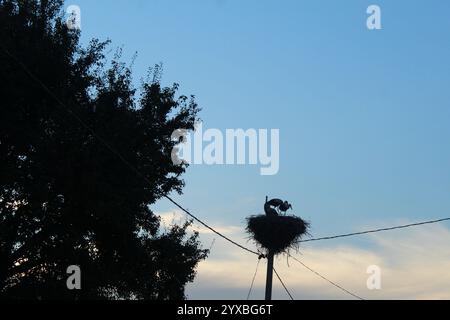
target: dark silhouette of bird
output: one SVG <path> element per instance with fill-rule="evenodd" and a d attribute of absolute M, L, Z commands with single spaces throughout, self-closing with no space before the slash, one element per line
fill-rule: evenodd
<path fill-rule="evenodd" d="M 266 202 L 264 206 L 264 208 L 266 215 L 271 216 L 278 216 L 280 212 L 282 213 L 286 213 L 288 209 L 292 209 L 292 205 L 287 202 L 280 199 L 273 199 L 271 200 Z"/>

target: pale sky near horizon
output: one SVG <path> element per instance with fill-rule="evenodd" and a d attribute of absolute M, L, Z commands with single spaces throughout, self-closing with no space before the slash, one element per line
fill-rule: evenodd
<path fill-rule="evenodd" d="M 311 222 L 313 236 L 330 235 L 450 216 L 450 125 L 450 18 L 450 3 L 446 1 L 312 0 L 299 1 L 251 0 L 131 0 L 99 1 L 78 0 L 66 3 L 81 7 L 82 42 L 86 44 L 90 38 L 112 39 L 112 48 L 123 46 L 125 63 L 137 52 L 138 56 L 133 67 L 136 82 L 147 73 L 148 67 L 163 62 L 163 84 L 179 83 L 181 94 L 195 94 L 202 111 L 200 115 L 206 128 L 231 129 L 280 129 L 280 172 L 274 176 L 260 176 L 258 166 L 191 166 L 184 177 L 186 184 L 183 195 L 174 198 L 211 225 L 222 227 L 240 242 L 251 246 L 243 232 L 246 216 L 261 213 L 265 195 L 289 200 L 294 205 L 294 213 Z M 368 237 L 359 237 L 305 247 L 305 259 L 322 272 L 367 297 L 378 298 L 450 298 L 449 279 L 443 271 L 450 263 L 444 239 L 450 239 L 449 222 L 439 225 Z M 190 298 L 245 298 L 254 268 L 252 257 L 245 257 L 220 239 L 216 239 L 211 257 L 201 265 L 197 281 L 188 290 Z M 303 269 L 281 259 L 277 261 L 298 298 L 324 298 L 337 299 L 347 297 Z M 372 264 L 380 264 L 385 271 L 384 288 L 379 292 L 369 292 L 365 286 L 366 268 Z M 379 5 L 382 13 L 382 30 L 369 31 L 366 26 L 367 7 L 373 4 Z M 173 205 L 163 201 L 154 206 L 153 210 L 166 214 L 176 211 Z M 225 281 L 237 267 L 249 273 Z M 205 247 L 209 247 L 212 237 L 206 233 L 203 237 Z M 287 298 L 277 287 L 275 298 Z"/>

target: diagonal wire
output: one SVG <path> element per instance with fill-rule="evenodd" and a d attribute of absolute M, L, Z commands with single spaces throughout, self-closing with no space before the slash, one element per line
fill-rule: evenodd
<path fill-rule="evenodd" d="M 315 241 L 328 240 L 340 238 L 367 234 L 394 230 L 408 228 L 430 224 L 433 224 L 450 220 L 450 218 L 443 218 L 441 219 L 433 220 L 410 224 L 397 226 L 393 227 L 370 230 L 359 232 L 344 234 L 332 236 L 317 238 L 302 240 L 299 241 L 300 243 L 311 242 Z"/>
<path fill-rule="evenodd" d="M 249 300 L 251 295 L 252 290 L 254 285 L 257 274 L 261 260 L 262 259 L 258 259 L 257 265 L 256 268 L 251 284 L 247 297 L 247 300 Z"/>
<path fill-rule="evenodd" d="M 299 263 L 304 267 L 313 273 L 329 283 L 342 291 L 350 295 L 359 300 L 364 300 L 363 298 L 351 292 L 340 285 L 330 280 L 318 272 L 314 270 L 301 261 L 295 257 L 291 255 L 288 255 L 292 258 Z"/>
<path fill-rule="evenodd" d="M 138 176 L 144 179 L 147 183 L 151 184 L 150 180 L 120 154 L 117 150 L 98 134 L 88 125 L 69 107 L 56 96 L 48 86 L 44 83 L 23 63 L 7 50 L 4 46 L 0 44 L 0 48 L 26 72 L 30 77 L 33 80 L 37 83 L 57 102 L 58 106 L 73 116 L 83 127 L 89 131 L 104 145 L 115 155 L 132 171 Z M 261 257 L 261 254 L 255 251 L 241 245 L 219 232 L 185 209 L 170 197 L 164 194 L 160 194 L 163 196 L 196 221 L 219 236 L 238 247 L 246 251 Z"/>
<path fill-rule="evenodd" d="M 238 243 L 211 227 L 207 224 L 195 216 L 175 201 L 169 196 L 165 195 L 162 195 L 177 207 L 188 215 L 196 221 L 216 234 L 229 242 L 242 249 L 258 256 L 261 256 L 261 254 L 242 245 Z"/>
<path fill-rule="evenodd" d="M 275 273 L 280 282 L 285 290 L 289 296 L 291 300 L 295 300 L 294 299 L 290 292 L 279 275 L 275 268 L 273 268 L 273 270 Z"/>

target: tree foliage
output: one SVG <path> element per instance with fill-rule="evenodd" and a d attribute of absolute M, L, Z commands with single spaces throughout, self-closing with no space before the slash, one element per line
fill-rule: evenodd
<path fill-rule="evenodd" d="M 162 231 L 159 218 L 148 207 L 164 195 L 174 191 L 181 193 L 184 183 L 181 177 L 187 167 L 173 165 L 170 152 L 175 145 L 170 136 L 178 128 L 192 129 L 199 110 L 194 98 L 177 95 L 178 86 L 163 87 L 157 79 L 143 84 L 139 93 L 132 85 L 132 71 L 117 59 L 107 63 L 104 52 L 109 43 L 93 40 L 86 49 L 79 44 L 80 32 L 69 30 L 64 22 L 61 0 L 0 0 L 0 279 L 0 297 L 13 298 L 102 299 L 113 298 L 162 299 L 184 299 L 184 285 L 194 280 L 196 265 L 207 256 L 207 251 L 201 249 L 197 234 L 188 232 L 189 223 Z M 77 264 L 82 269 L 82 291 L 69 291 L 66 287 L 66 267 Z"/>

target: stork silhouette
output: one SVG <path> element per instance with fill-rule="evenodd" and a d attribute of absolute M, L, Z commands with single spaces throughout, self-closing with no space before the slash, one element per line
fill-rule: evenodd
<path fill-rule="evenodd" d="M 264 209 L 267 216 L 279 216 L 280 213 L 286 213 L 288 209 L 292 209 L 292 205 L 288 202 L 280 199 L 274 199 L 265 202 Z"/>

